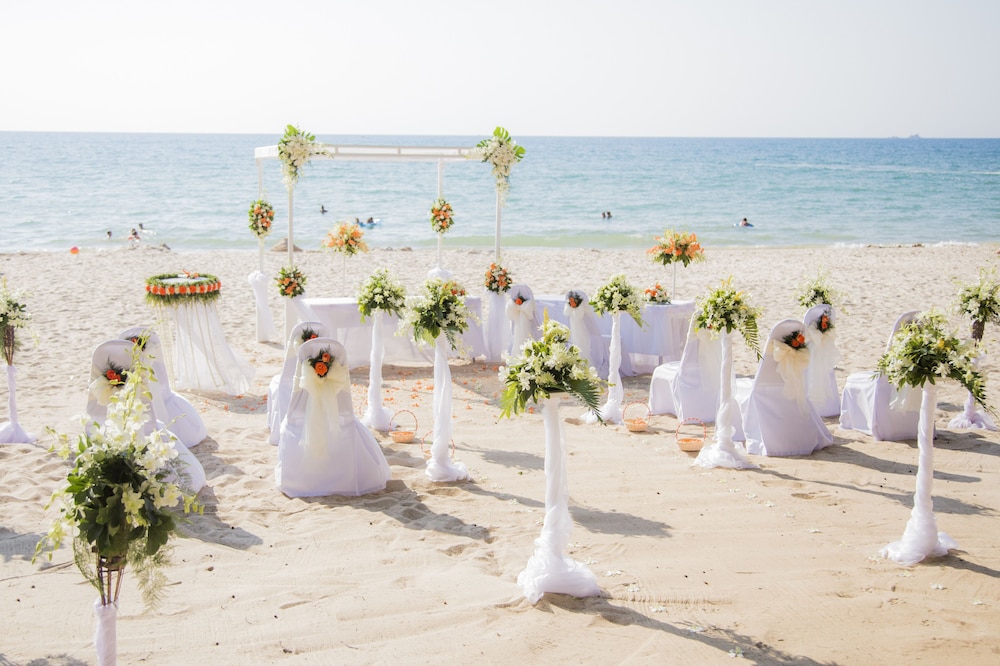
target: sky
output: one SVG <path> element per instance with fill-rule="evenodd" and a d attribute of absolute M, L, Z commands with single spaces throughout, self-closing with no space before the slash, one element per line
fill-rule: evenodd
<path fill-rule="evenodd" d="M 10 0 L 0 6 L 1 131 L 90 131 L 281 134 L 288 123 L 319 135 L 392 134 L 480 136 L 501 124 L 516 136 L 816 137 L 1000 137 L 1000 0 L 512 0 L 505 2 L 465 0 L 41 0 L 34 2 Z"/>

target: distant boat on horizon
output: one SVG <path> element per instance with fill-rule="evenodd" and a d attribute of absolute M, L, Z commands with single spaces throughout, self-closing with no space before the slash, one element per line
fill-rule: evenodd
<path fill-rule="evenodd" d="M 913 134 L 905 138 L 906 140 L 910 140 L 921 139 L 922 137 L 918 134 Z M 889 138 L 893 139 L 903 139 L 903 137 L 893 136 Z"/>

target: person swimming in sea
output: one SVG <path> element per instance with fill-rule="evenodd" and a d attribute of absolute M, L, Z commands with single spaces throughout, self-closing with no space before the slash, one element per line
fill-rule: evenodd
<path fill-rule="evenodd" d="M 327 209 L 325 209 L 325 205 L 321 204 L 321 211 L 320 209 L 321 214 L 325 214 L 327 211 Z"/>
<path fill-rule="evenodd" d="M 747 218 L 745 216 L 737 226 L 744 227 L 752 227 L 754 226 L 750 223 L 749 223 Z"/>

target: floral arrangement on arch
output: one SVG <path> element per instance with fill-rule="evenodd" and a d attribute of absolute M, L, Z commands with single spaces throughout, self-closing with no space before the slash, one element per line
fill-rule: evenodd
<path fill-rule="evenodd" d="M 315 136 L 309 133 L 301 131 L 298 127 L 288 124 L 285 132 L 278 145 L 278 155 L 282 165 L 283 182 L 287 189 L 291 190 L 297 182 L 300 176 L 300 171 L 317 151 L 315 144 Z"/>
<path fill-rule="evenodd" d="M 400 318 L 405 308 L 405 288 L 396 280 L 392 276 L 387 269 L 381 268 L 371 275 L 361 286 L 357 298 L 362 322 L 376 311 L 388 312 Z"/>
<path fill-rule="evenodd" d="M 268 235 L 271 231 L 275 214 L 272 205 L 264 199 L 258 199 L 251 204 L 248 211 L 249 223 L 249 227 L 252 232 L 258 239 L 262 239 Z"/>
<path fill-rule="evenodd" d="M 350 256 L 360 253 L 370 251 L 367 242 L 363 240 L 364 232 L 357 223 L 339 222 L 335 228 L 328 232 L 327 236 L 321 244 L 326 248 Z"/>
<path fill-rule="evenodd" d="M 704 250 L 698 241 L 695 232 L 677 232 L 673 230 L 666 230 L 662 236 L 654 238 L 657 244 L 647 250 L 647 253 L 651 255 L 653 260 L 666 266 L 675 263 L 680 263 L 686 267 L 692 262 L 705 260 Z"/>
<path fill-rule="evenodd" d="M 458 336 L 465 332 L 473 315 L 465 304 L 466 289 L 454 281 L 432 278 L 425 282 L 418 300 L 408 309 L 404 329 L 412 329 L 414 341 L 434 344 L 439 335 L 444 334 L 452 349 L 458 349 Z"/>
<path fill-rule="evenodd" d="M 652 287 L 646 288 L 644 292 L 644 296 L 646 301 L 653 304 L 670 304 L 671 300 L 668 291 L 658 283 L 655 283 Z"/>
<path fill-rule="evenodd" d="M 476 147 L 482 162 L 489 162 L 492 168 L 492 174 L 495 180 L 497 192 L 502 202 L 506 203 L 506 196 L 509 191 L 509 180 L 512 166 L 523 159 L 526 150 L 514 141 L 507 130 L 498 126 L 494 131 L 492 136 L 479 142 Z"/>
<path fill-rule="evenodd" d="M 888 381 L 899 389 L 907 385 L 918 389 L 926 383 L 935 384 L 937 379 L 954 379 L 971 394 L 976 402 L 992 413 L 986 402 L 985 389 L 985 379 L 975 366 L 976 351 L 973 345 L 963 342 L 954 334 L 946 331 L 947 321 L 941 313 L 929 312 L 920 314 L 910 322 L 903 325 L 894 335 L 889 350 L 878 360 L 877 369 Z"/>
<path fill-rule="evenodd" d="M 505 293 L 511 288 L 513 281 L 510 272 L 499 263 L 491 263 L 485 274 L 484 286 L 491 292 L 500 294 Z"/>
<path fill-rule="evenodd" d="M 643 325 L 642 308 L 642 302 L 638 292 L 627 280 L 623 273 L 612 277 L 608 283 L 599 287 L 590 303 L 594 310 L 599 315 L 607 313 L 612 314 L 620 312 L 627 312 L 641 329 Z"/>
<path fill-rule="evenodd" d="M 972 322 L 972 338 L 978 342 L 982 339 L 986 323 L 1000 324 L 1000 285 L 997 281 L 995 269 L 988 271 L 981 268 L 979 283 L 964 285 L 959 292 L 957 308 L 959 313 L 968 317 Z"/>
<path fill-rule="evenodd" d="M 443 234 L 449 230 L 454 224 L 453 210 L 452 205 L 443 198 L 437 198 L 432 207 L 430 213 L 430 218 L 433 230 L 439 234 Z"/>
<path fill-rule="evenodd" d="M 305 286 L 307 279 L 304 273 L 297 266 L 290 266 L 280 268 L 275 280 L 281 296 L 289 298 L 294 298 L 305 294 Z"/>
<path fill-rule="evenodd" d="M 523 346 L 519 356 L 510 358 L 507 366 L 499 368 L 499 379 L 505 386 L 501 399 L 501 415 L 507 417 L 525 410 L 529 399 L 538 402 L 554 393 L 562 392 L 575 396 L 597 414 L 602 383 L 577 346 L 569 344 L 569 329 L 564 325 L 548 318 L 546 313 L 542 328 L 541 340 L 530 340 Z"/>
<path fill-rule="evenodd" d="M 756 354 L 760 358 L 759 334 L 757 320 L 760 316 L 760 310 L 750 304 L 747 295 L 733 288 L 730 277 L 698 304 L 699 308 L 696 314 L 696 328 L 705 329 L 717 336 L 722 332 L 731 333 L 738 330 L 745 342 Z"/>
<path fill-rule="evenodd" d="M 141 348 L 135 345 L 131 371 L 124 375 L 124 387 L 110 398 L 105 424 L 95 424 L 77 437 L 74 447 L 68 435 L 58 434 L 58 455 L 65 459 L 73 457 L 73 466 L 67 475 L 65 487 L 55 492 L 48 506 L 58 506 L 59 512 L 49 530 L 36 545 L 35 557 L 47 552 L 49 557 L 69 538 L 72 542 L 75 562 L 86 579 L 100 591 L 103 606 L 116 602 L 122 573 L 127 564 L 135 572 L 145 603 L 152 607 L 158 603 L 165 580 L 159 569 L 168 563 L 168 541 L 175 532 L 181 514 L 202 513 L 195 496 L 175 481 L 183 475 L 169 433 L 161 429 L 142 435 L 148 407 L 142 400 L 143 384 L 151 379 L 151 369 L 141 363 Z M 118 581 L 113 586 L 111 572 L 118 572 Z"/>
<path fill-rule="evenodd" d="M 26 329 L 31 319 L 31 315 L 24 300 L 23 292 L 12 292 L 8 290 L 7 283 L 5 277 L 0 293 L 0 334 L 2 334 L 2 345 L 4 357 L 7 365 L 13 365 L 14 352 L 21 347 L 21 342 L 16 333 L 18 329 Z"/>
<path fill-rule="evenodd" d="M 798 303 L 806 310 L 816 305 L 824 304 L 836 307 L 841 299 L 839 293 L 829 285 L 829 275 L 821 269 L 814 278 L 805 282 L 797 287 L 796 298 Z"/>

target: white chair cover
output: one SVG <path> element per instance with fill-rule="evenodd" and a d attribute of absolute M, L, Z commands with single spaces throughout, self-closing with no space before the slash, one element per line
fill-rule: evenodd
<path fill-rule="evenodd" d="M 672 414 L 680 420 L 695 418 L 705 423 L 713 423 L 719 406 L 721 367 L 721 341 L 718 337 L 713 339 L 707 330 L 696 328 L 696 318 L 692 317 L 682 355 L 680 360 L 661 364 L 654 371 L 650 382 L 649 397 L 650 414 Z"/>
<path fill-rule="evenodd" d="M 483 329 L 485 362 L 493 363 L 502 361 L 511 344 L 511 338 L 510 323 L 505 312 L 506 298 L 506 293 L 497 293 L 486 290 L 484 296 L 488 311 L 486 326 Z"/>
<path fill-rule="evenodd" d="M 609 369 L 609 357 L 608 340 L 602 336 L 597 317 L 593 310 L 586 293 L 581 290 L 572 290 L 566 294 L 566 301 L 563 312 L 569 323 L 571 345 L 576 345 L 600 377 L 607 377 Z M 573 307 L 570 303 L 570 295 L 579 300 L 577 306 Z"/>
<path fill-rule="evenodd" d="M 794 350 L 783 342 L 783 338 L 792 333 L 803 332 L 804 326 L 800 321 L 788 319 L 777 323 L 772 329 L 765 345 L 764 353 L 745 405 L 741 405 L 744 431 L 748 453 L 773 456 L 807 455 L 832 443 L 834 439 L 806 394 L 806 374 L 810 353 L 809 349 Z"/>
<path fill-rule="evenodd" d="M 535 339 L 540 323 L 536 321 L 535 308 L 535 301 L 532 291 L 527 285 L 516 284 L 506 294 L 507 300 L 505 310 L 512 327 L 512 338 L 509 353 L 514 356 L 518 355 L 522 346 L 527 340 Z"/>
<path fill-rule="evenodd" d="M 352 404 L 346 352 L 340 343 L 330 338 L 316 338 L 303 343 L 297 351 L 297 366 L 288 410 L 281 424 L 275 479 L 277 487 L 288 497 L 306 497 L 332 495 L 356 496 L 383 490 L 391 476 L 388 464 L 381 449 L 371 433 L 355 415 Z M 316 374 L 308 360 L 324 352 L 330 353 L 329 373 L 322 379 Z"/>
<path fill-rule="evenodd" d="M 873 371 L 851 373 L 846 380 L 841 402 L 840 428 L 857 430 L 870 435 L 877 441 L 887 440 L 891 441 L 910 440 L 917 438 L 919 418 L 919 402 L 897 400 L 898 392 L 883 375 L 878 375 Z M 900 316 L 894 325 L 886 346 L 887 351 L 896 332 L 902 325 L 911 321 L 918 313 L 913 310 Z"/>
<path fill-rule="evenodd" d="M 297 352 L 304 340 L 306 332 L 310 330 L 309 337 L 329 337 L 329 331 L 325 325 L 317 321 L 305 321 L 295 325 L 292 329 L 285 346 L 285 357 L 281 372 L 273 376 L 269 382 L 267 406 L 267 426 L 270 430 L 269 441 L 273 446 L 278 444 L 281 422 L 287 410 L 292 391 L 292 386 L 297 363 Z"/>
<path fill-rule="evenodd" d="M 172 391 L 159 337 L 149 326 L 136 326 L 121 331 L 118 335 L 118 339 L 129 340 L 143 336 L 147 338 L 142 357 L 144 361 L 153 371 L 153 381 L 150 387 L 155 415 L 162 425 L 188 448 L 196 446 L 208 436 L 207 429 L 199 413 L 188 400 Z"/>
<path fill-rule="evenodd" d="M 810 360 L 807 372 L 808 395 L 821 417 L 831 417 L 840 415 L 840 398 L 835 375 L 835 368 L 840 356 L 836 348 L 835 333 L 836 318 L 834 309 L 830 305 L 820 304 L 809 309 L 803 318 L 810 355 Z M 831 326 L 823 333 L 818 325 L 825 314 Z"/>

